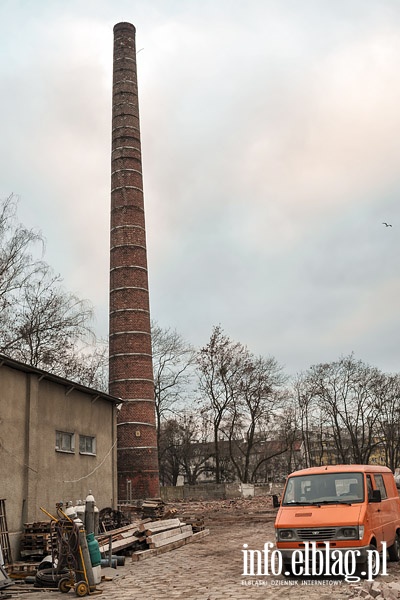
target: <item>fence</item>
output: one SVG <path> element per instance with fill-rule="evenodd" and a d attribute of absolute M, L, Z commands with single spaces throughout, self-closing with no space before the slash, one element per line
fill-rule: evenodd
<path fill-rule="evenodd" d="M 208 483 L 200 484 L 193 486 L 186 485 L 180 486 L 165 486 L 160 488 L 160 496 L 165 502 L 191 500 L 206 500 L 229 499 L 244 497 L 265 496 L 273 494 L 280 495 L 284 486 L 275 484 L 256 485 L 237 482 L 235 483 L 220 483 L 222 484 Z"/>

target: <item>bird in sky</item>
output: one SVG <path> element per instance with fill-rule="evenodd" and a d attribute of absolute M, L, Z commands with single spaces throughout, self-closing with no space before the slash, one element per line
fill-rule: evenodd
<path fill-rule="evenodd" d="M 392 227 L 392 225 L 385 222 L 381 223 L 387 227 Z"/>

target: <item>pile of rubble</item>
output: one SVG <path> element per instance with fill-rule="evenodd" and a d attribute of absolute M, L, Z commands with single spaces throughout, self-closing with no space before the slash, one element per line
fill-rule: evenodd
<path fill-rule="evenodd" d="M 227 523 L 236 521 L 241 516 L 246 516 L 246 520 L 271 520 L 275 519 L 276 513 L 271 496 L 262 496 L 251 498 L 242 498 L 222 500 L 195 501 L 185 502 L 176 502 L 175 505 L 177 512 L 177 516 L 184 520 L 196 515 L 200 515 L 205 517 L 207 522 L 217 521 Z"/>
<path fill-rule="evenodd" d="M 365 600 L 398 600 L 400 597 L 400 583 L 396 581 L 388 582 L 380 579 L 375 581 L 366 581 L 354 588 L 350 598 L 359 598 Z"/>

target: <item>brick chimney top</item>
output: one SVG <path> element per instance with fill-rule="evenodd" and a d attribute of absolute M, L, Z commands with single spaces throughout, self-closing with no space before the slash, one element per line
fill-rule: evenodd
<path fill-rule="evenodd" d="M 136 30 L 134 25 L 130 23 L 126 22 L 120 22 L 115 25 L 113 29 L 114 33 L 121 30 L 131 30 L 134 34 Z"/>

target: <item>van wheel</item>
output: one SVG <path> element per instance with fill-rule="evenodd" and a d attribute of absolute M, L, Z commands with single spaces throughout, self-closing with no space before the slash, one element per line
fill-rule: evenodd
<path fill-rule="evenodd" d="M 359 574 L 362 579 L 366 579 L 369 573 L 369 566 L 367 558 L 366 560 L 358 565 L 358 570 Z M 374 553 L 371 557 L 372 562 L 371 569 L 372 576 L 375 577 L 374 573 L 377 573 L 376 554 Z M 369 550 L 373 550 L 376 551 L 377 549 L 375 545 L 371 544 L 370 543 Z"/>
<path fill-rule="evenodd" d="M 389 561 L 396 562 L 400 561 L 400 537 L 398 533 L 396 533 L 396 536 L 393 545 L 388 548 L 388 551 Z"/>

